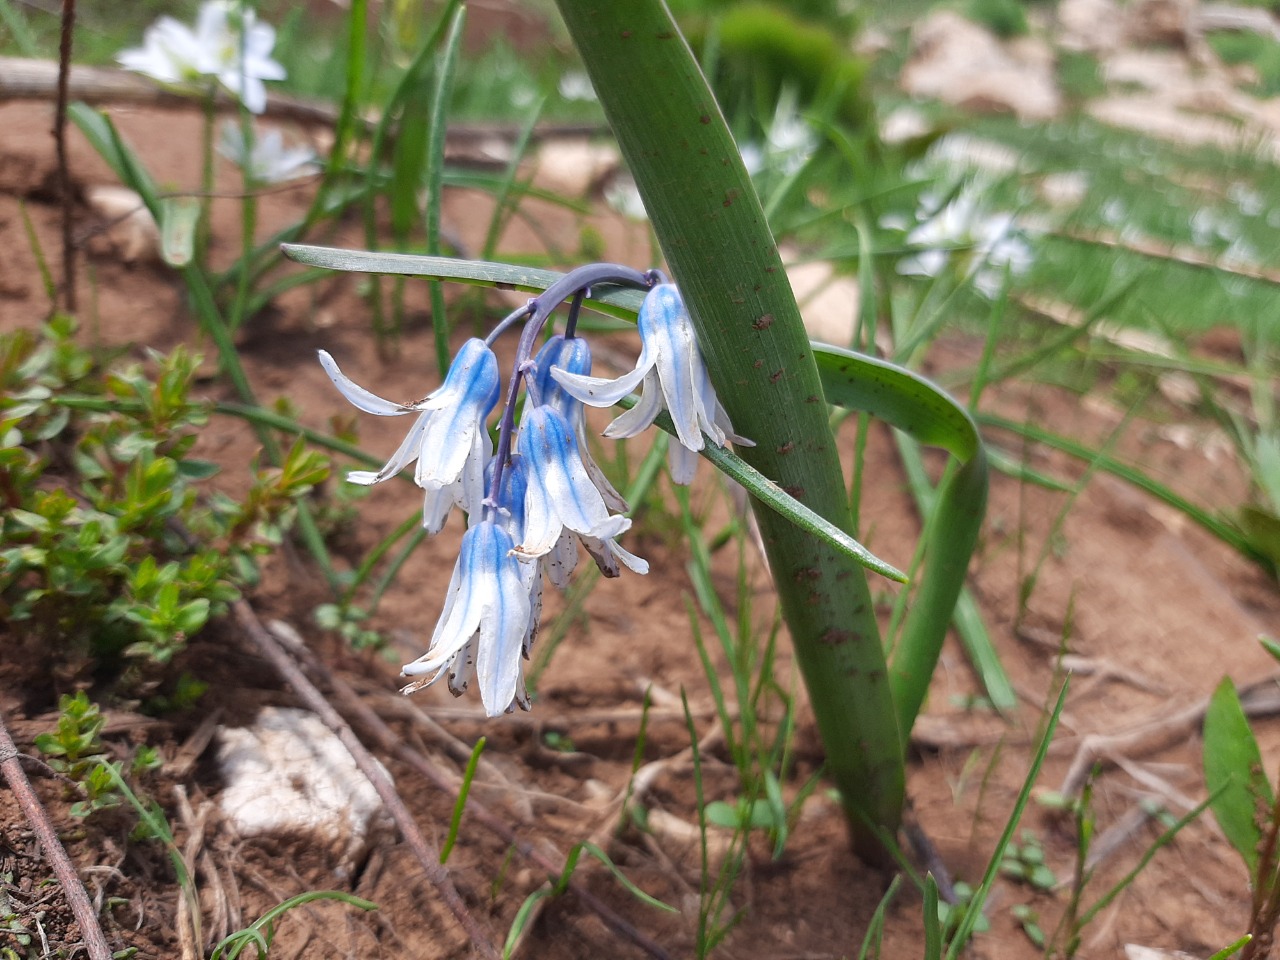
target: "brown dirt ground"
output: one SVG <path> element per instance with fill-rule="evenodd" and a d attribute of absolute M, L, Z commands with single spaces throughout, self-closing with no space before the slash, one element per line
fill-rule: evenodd
<path fill-rule="evenodd" d="M 1280 629 L 1276 586 L 1231 551 L 1118 481 L 1095 475 L 1068 514 L 1017 633 L 1018 582 L 1049 533 L 1064 497 L 995 474 L 987 526 L 970 581 L 1023 704 L 1007 722 L 964 706 L 977 687 L 961 651 L 949 642 L 920 728 L 908 778 L 915 818 L 955 875 L 976 883 L 1026 772 L 1034 738 L 1059 681 L 1057 642 L 1071 613 L 1069 648 L 1083 659 L 1039 786 L 1056 790 L 1086 738 L 1131 729 L 1205 698 L 1225 672 L 1243 684 L 1275 672 L 1254 638 Z M 546 675 L 534 713 L 484 723 L 475 704 L 432 689 L 413 701 L 468 747 L 483 733 L 493 771 L 474 795 L 538 847 L 563 852 L 607 821 L 606 800 L 626 788 L 645 687 L 673 696 L 687 689 L 702 735 L 716 724 L 685 612 L 687 551 L 657 518 L 626 544 L 652 562 L 652 574 L 599 585 Z M 367 917 L 328 903 L 310 907 L 283 922 L 278 957 L 448 957 L 469 955 L 468 945 L 402 843 L 387 835 L 350 877 L 336 874 L 337 855 L 298 838 L 239 839 L 212 814 L 205 829 L 199 877 L 210 901 L 219 887 L 245 923 L 286 897 L 313 888 L 346 888 L 381 905 Z M 331 350 L 351 376 L 389 396 L 422 395 L 421 365 L 432 355 L 424 294 L 412 290 L 409 322 L 396 356 L 378 356 L 356 277 L 336 276 L 284 296 L 241 334 L 244 362 L 263 401 L 284 397 L 317 429 L 348 411 L 313 359 L 315 348 Z M 755 848 L 733 900 L 746 914 L 718 954 L 725 957 L 854 957 L 885 881 L 851 859 L 836 805 L 819 791 L 780 861 Z M 1241 935 L 1249 903 L 1244 870 L 1210 818 L 1200 818 L 1085 930 L 1081 957 L 1119 956 L 1130 942 L 1206 955 Z M 127 821 L 73 821 L 57 781 L 35 781 L 102 911 L 113 948 L 136 947 L 140 957 L 175 957 L 176 886 L 162 851 L 128 841 Z M 38 324 L 48 309 L 18 209 L 24 201 L 55 276 L 60 268 L 48 105 L 13 102 L 0 110 L 0 330 Z M 122 264 L 106 237 L 87 236 L 79 268 L 84 336 L 101 343 L 167 348 L 199 340 L 175 275 L 157 263 Z M 222 725 L 250 724 L 260 706 L 297 701 L 227 621 L 193 640 L 184 665 L 212 683 L 198 717 L 169 721 L 112 713 L 109 743 L 151 742 L 171 765 L 203 717 L 216 712 Z M 1155 794 L 1177 815 L 1203 796 L 1198 730 L 1190 729 L 1102 771 L 1094 793 L 1099 833 L 1133 822 L 1089 887 L 1094 896 L 1129 871 L 1160 831 L 1151 821 L 1132 817 L 1142 799 Z M 447 742 L 405 717 L 392 663 L 352 653 L 312 626 L 311 609 L 327 599 L 318 578 L 295 550 L 275 556 L 251 602 L 262 617 L 286 619 L 414 745 L 453 777 L 461 769 Z M 610 852 L 633 882 L 684 912 L 662 915 L 632 899 L 598 867 L 584 867 L 591 889 L 676 956 L 693 955 L 699 861 L 690 843 L 628 831 L 611 841 Z M 522 899 L 543 879 L 505 844 L 472 822 L 448 867 L 467 904 L 500 943 Z M 394 660 L 415 655 L 436 617 L 460 534 L 455 521 L 410 560 L 373 623 L 393 637 Z M 1144 464 L 1193 499 L 1224 508 L 1240 501 L 1245 484 L 1237 464 L 1176 447 L 1145 421 L 1127 431 L 1118 451 Z M 11 899 L 42 919 L 52 947 L 78 938 L 27 826 L 8 801 L 0 805 L 0 876 Z M 198 119 L 192 113 L 118 110 L 117 122 L 163 184 L 191 187 L 197 180 Z M 1118 425 L 1123 413 L 1105 398 L 1024 383 L 993 392 L 992 408 L 1098 441 Z M 890 442 L 876 429 L 869 446 L 871 546 L 904 565 L 918 528 Z M 547 908 L 522 953 L 553 959 L 643 955 L 570 896 Z M 0 661 L 0 708 L 22 750 L 54 722 L 57 685 L 39 658 L 12 651 Z M 1051 931 L 1067 900 L 1001 879 L 987 908 L 993 928 L 973 941 L 972 956 L 1006 960 L 1039 956 L 1010 911 L 1029 903 Z M 392 485 L 365 499 L 339 559 L 353 563 L 418 505 L 411 487 Z M 540 252 L 548 235 L 573 256 L 584 220 L 563 210 L 532 204 L 504 236 L 503 253 Z M 242 423 L 219 417 L 202 434 L 198 453 L 225 465 L 218 484 L 241 488 L 255 442 Z M 383 757 L 427 837 L 440 839 L 447 829 L 453 802 L 395 759 Z M 207 758 L 180 781 L 162 772 L 153 787 L 186 842 L 173 791 L 184 789 L 198 817 L 218 799 L 218 775 Z M 906 889 L 887 911 L 884 956 L 916 956 L 920 950 L 919 895 Z M 1069 825 L 1033 803 L 1023 824 L 1043 840 L 1049 866 L 1069 878 L 1075 848 Z M 612 259 L 648 267 L 647 234 L 604 214 L 589 217 Z M 691 769 L 677 763 L 655 783 L 647 803 L 694 823 Z M 448 196 L 445 220 L 468 244 L 476 245 L 489 219 L 484 197 L 459 191 Z M 689 745 L 682 718 L 667 702 L 647 732 L 646 759 L 674 757 Z M 261 234 L 300 215 L 308 198 L 304 188 L 270 195 L 263 203 Z M 802 705 L 793 791 L 821 761 L 817 737 Z M 362 417 L 359 427 L 363 447 L 384 454 L 398 443 L 401 424 Z M 219 201 L 215 215 L 216 258 L 235 256 L 235 203 Z M 937 371 L 974 362 L 979 345 L 948 337 L 931 356 Z M 72 152 L 76 189 L 113 178 L 78 140 Z M 730 798 L 735 779 L 713 749 L 706 777 L 710 796 Z M 1080 466 L 1047 451 L 1030 449 L 1033 465 L 1075 479 Z M 727 605 L 735 602 L 733 557 L 717 556 L 717 583 Z M 696 498 L 717 516 L 727 509 L 704 466 Z M 758 562 L 753 577 L 756 615 L 767 619 L 772 592 Z M 1269 770 L 1280 760 L 1280 730 L 1258 722 Z M 359 226 L 345 223 L 323 242 L 359 247 Z M 577 751 L 566 755 L 544 747 L 547 730 L 569 735 Z M 81 206 L 76 228 L 87 235 L 95 220 Z M 214 398 L 228 393 L 212 376 L 203 385 Z M 793 676 L 785 648 L 778 676 Z"/>

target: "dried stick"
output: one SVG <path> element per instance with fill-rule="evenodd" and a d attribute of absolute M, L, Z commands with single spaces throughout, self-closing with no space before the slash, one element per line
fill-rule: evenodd
<path fill-rule="evenodd" d="M 265 629 L 248 603 L 242 599 L 232 604 L 235 617 L 243 630 L 305 703 L 340 739 L 361 771 L 374 787 L 405 840 L 418 859 L 426 877 L 481 955 L 497 960 L 498 952 L 486 933 L 477 923 L 465 906 L 447 871 L 439 862 L 439 851 L 433 848 L 421 833 L 390 779 L 339 714 L 308 679 L 275 637 Z"/>
<path fill-rule="evenodd" d="M 76 12 L 75 0 L 63 0 L 62 9 L 56 104 L 53 134 L 55 140 L 62 219 L 63 291 L 67 310 L 76 310 L 75 253 L 72 232 L 73 201 L 66 143 L 66 120 L 68 96 L 68 83 L 71 66 L 72 41 Z"/>
<path fill-rule="evenodd" d="M 345 711 L 384 749 L 394 754 L 444 793 L 456 799 L 456 786 L 420 753 L 404 745 L 395 733 L 355 692 L 347 683 L 335 674 L 293 635 L 293 630 L 281 632 L 279 638 L 309 671 L 321 678 Z M 465 815 L 482 825 L 558 883 L 564 864 L 556 864 L 473 797 L 468 797 Z M 570 880 L 567 888 L 584 906 L 596 913 L 605 924 L 658 960 L 674 960 L 665 949 L 636 928 L 578 882 Z"/>
<path fill-rule="evenodd" d="M 1059 790 L 1062 795 L 1072 797 L 1079 795 L 1095 763 L 1101 762 L 1114 763 L 1117 755 L 1132 757 L 1153 753 L 1181 740 L 1202 723 L 1211 699 L 1206 696 L 1197 702 L 1172 714 L 1144 722 L 1114 733 L 1085 735 L 1079 742 L 1074 758 Z M 1280 674 L 1274 674 L 1240 688 L 1240 696 L 1246 715 L 1273 713 L 1280 709 L 1280 701 L 1275 694 Z"/>
<path fill-rule="evenodd" d="M 97 919 L 94 908 L 74 866 L 57 836 L 41 803 L 34 793 L 19 760 L 19 754 L 1 716 L 0 719 L 0 769 L 39 842 L 64 892 L 81 931 L 90 960 L 111 960 L 112 953 Z"/>
<path fill-rule="evenodd" d="M 193 96 L 164 88 L 124 69 L 75 65 L 69 71 L 69 98 L 93 105 L 129 105 L 164 108 L 191 108 L 199 103 Z M 58 64 L 48 61 L 14 57 L 0 57 L 0 103 L 12 100 L 47 100 L 57 97 Z M 264 114 L 269 117 L 301 123 L 332 127 L 338 119 L 338 110 L 330 103 L 293 97 L 273 91 L 268 94 Z M 512 123 L 470 123 L 449 126 L 450 146 L 476 145 L 493 138 L 513 142 L 519 134 L 520 125 Z M 562 137 L 582 137 L 596 135 L 604 129 L 600 123 L 540 124 L 533 134 L 534 141 Z M 220 111 L 234 111 L 240 102 L 228 92 L 219 90 L 214 101 Z M 368 131 L 378 123 L 377 116 L 363 116 L 357 121 Z"/>

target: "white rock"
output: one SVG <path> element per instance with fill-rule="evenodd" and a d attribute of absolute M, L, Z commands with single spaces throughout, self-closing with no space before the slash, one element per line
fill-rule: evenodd
<path fill-rule="evenodd" d="M 1083 52 L 1108 52 L 1120 48 L 1124 37 L 1124 22 L 1122 10 L 1114 0 L 1060 0 L 1057 9 L 1057 16 L 1059 24 L 1059 43 L 1064 49 Z"/>
<path fill-rule="evenodd" d="M 217 801 L 223 814 L 241 836 L 305 835 L 328 845 L 339 858 L 338 872 L 344 872 L 363 856 L 373 830 L 385 828 L 388 820 L 374 787 L 363 775 L 340 740 L 313 713 L 294 709 L 267 707 L 260 712 L 254 727 L 219 727 L 217 758 L 225 786 Z"/>
<path fill-rule="evenodd" d="M 584 138 L 552 138 L 541 144 L 535 157 L 536 169 L 534 181 L 538 186 L 572 197 L 582 197 L 609 178 L 620 166 L 620 155 L 614 146 Z"/>
<path fill-rule="evenodd" d="M 125 187 L 117 185 L 93 185 L 85 188 L 84 195 L 87 205 L 105 221 L 106 234 L 122 260 L 127 263 L 160 259 L 160 230 L 139 194 Z"/>
<path fill-rule="evenodd" d="M 1054 79 L 1051 50 L 1039 40 L 1025 39 L 1006 47 L 993 33 L 953 11 L 939 8 L 920 21 L 912 31 L 912 53 L 899 81 L 904 90 L 913 96 L 934 98 L 970 109 L 993 112 L 1010 112 L 1025 120 L 1051 119 L 1061 112 L 1062 100 Z"/>

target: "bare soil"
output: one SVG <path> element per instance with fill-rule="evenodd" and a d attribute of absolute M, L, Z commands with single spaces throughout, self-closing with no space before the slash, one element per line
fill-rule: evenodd
<path fill-rule="evenodd" d="M 1061 648 L 1077 656 L 1070 697 L 1038 786 L 1058 790 L 1083 744 L 1166 718 L 1207 697 L 1224 673 L 1243 685 L 1276 672 L 1255 637 L 1280 631 L 1277 586 L 1224 546 L 1135 490 L 1105 475 L 1091 476 L 1055 536 L 1021 624 L 1018 594 L 1066 498 L 997 473 L 971 585 L 1022 702 L 1007 719 L 970 706 L 979 689 L 959 647 L 949 641 L 915 740 L 908 778 L 913 818 L 955 876 L 976 884 L 1026 773 L 1037 735 L 1062 678 Z M 677 698 L 686 690 L 702 737 L 717 724 L 687 619 L 686 548 L 661 516 L 648 516 L 626 546 L 651 560 L 652 573 L 600 584 L 554 659 L 532 714 L 485 721 L 476 702 L 431 689 L 408 702 L 436 720 L 443 733 L 406 714 L 395 665 L 419 654 L 438 613 L 461 533 L 457 520 L 413 555 L 371 624 L 392 637 L 392 657 L 354 653 L 313 625 L 312 609 L 328 599 L 319 575 L 293 547 L 274 555 L 250 601 L 262 620 L 283 619 L 429 762 L 456 779 L 472 743 L 486 735 L 489 766 L 472 794 L 527 842 L 558 857 L 608 824 L 630 776 L 645 689 L 656 691 L 644 759 L 674 758 L 647 794 L 647 806 L 696 824 L 689 740 Z M 262 705 L 298 705 L 295 697 L 227 619 L 193 638 L 182 665 L 211 684 L 195 714 L 154 720 L 113 706 L 106 740 L 121 751 L 142 740 L 158 747 L 167 764 L 151 785 L 184 846 L 203 820 L 197 858 L 209 938 L 237 928 L 285 898 L 310 889 L 347 889 L 380 905 L 367 916 L 334 904 L 309 905 L 281 923 L 276 957 L 466 957 L 472 950 L 402 842 L 388 833 L 350 870 L 337 852 L 302 837 L 237 838 L 216 812 L 221 781 L 207 750 L 189 764 L 202 721 L 249 726 Z M 316 429 L 350 413 L 313 358 L 318 347 L 334 353 L 350 376 L 389 397 L 421 397 L 433 352 L 424 291 L 411 289 L 408 325 L 393 355 L 379 355 L 357 276 L 337 276 L 283 295 L 239 335 L 244 362 L 262 402 L 284 398 Z M 744 915 L 718 953 L 724 957 L 810 958 L 855 956 L 887 881 L 852 858 L 838 806 L 819 789 L 780 860 L 755 845 L 732 902 Z M 1248 922 L 1246 873 L 1209 816 L 1192 823 L 1084 932 L 1081 957 L 1121 956 L 1129 942 L 1205 956 L 1240 936 Z M 64 784 L 40 777 L 35 783 L 100 909 L 110 943 L 145 958 L 177 957 L 175 876 L 157 844 L 131 842 L 127 817 L 73 820 Z M 54 276 L 61 274 L 49 106 L 14 102 L 0 108 L 0 330 L 37 326 L 49 309 L 19 208 L 23 203 Z M 1160 740 L 1102 755 L 1094 792 L 1098 836 L 1116 840 L 1084 896 L 1088 904 L 1131 869 L 1162 829 L 1140 807 L 1152 796 L 1178 816 L 1204 796 L 1198 727 L 1189 724 Z M 202 343 L 175 272 L 155 262 L 124 263 L 87 208 L 77 204 L 82 333 L 87 342 L 162 349 Z M 647 835 L 627 826 L 604 842 L 632 882 L 682 911 L 665 915 L 633 899 L 597 864 L 579 868 L 590 889 L 673 956 L 693 956 L 700 874 L 697 846 L 669 829 Z M 546 878 L 479 822 L 467 820 L 447 869 L 468 906 L 500 945 L 522 900 Z M 0 886 L 25 924 L 39 917 L 52 950 L 72 950 L 80 936 L 17 807 L 0 801 Z M 1179 447 L 1146 421 L 1128 429 L 1116 452 L 1143 463 L 1185 495 L 1223 510 L 1241 502 L 1246 482 L 1234 460 Z M 586 217 L 532 203 L 503 238 L 503 254 L 542 253 L 547 236 L 572 258 L 587 222 L 603 237 L 608 258 L 650 267 L 647 232 L 603 213 Z M 55 723 L 57 695 L 70 689 L 36 651 L 14 651 L 0 625 L 0 709 L 22 751 Z M 1100 390 L 1085 396 L 1024 382 L 992 391 L 992 409 L 1102 443 L 1124 415 Z M 118 110 L 115 119 L 163 185 L 189 189 L 198 182 L 199 119 L 195 113 Z M 521 952 L 548 960 L 645 955 L 571 895 L 548 905 Z M 868 447 L 871 547 L 906 565 L 918 527 L 889 438 L 877 428 Z M 1001 878 L 988 907 L 991 930 L 974 938 L 971 956 L 1004 960 L 1040 956 L 1010 911 L 1028 903 L 1051 933 L 1070 891 L 1040 892 Z M 377 487 L 337 546 L 339 562 L 353 564 L 419 506 L 411 486 Z M 256 442 L 241 422 L 219 416 L 202 433 L 198 453 L 224 466 L 215 484 L 243 490 Z M 424 833 L 438 842 L 447 832 L 454 800 L 392 756 L 381 756 Z M 1022 825 L 1042 840 L 1049 866 L 1067 884 L 1076 851 L 1070 822 L 1033 803 Z M 907 885 L 887 910 L 883 956 L 916 956 L 921 949 L 920 896 Z M 460 191 L 447 196 L 445 223 L 474 251 L 490 218 L 486 197 Z M 299 217 L 309 197 L 306 185 L 264 198 L 259 236 Z M 822 763 L 821 745 L 802 704 L 792 792 Z M 216 202 L 214 258 L 233 259 L 239 230 L 234 200 Z M 359 438 L 364 449 L 387 455 L 399 442 L 402 423 L 362 417 Z M 930 361 L 938 372 L 974 362 L 980 345 L 955 335 L 938 343 Z M 113 177 L 78 138 L 72 149 L 76 194 Z M 707 799 L 733 799 L 735 780 L 718 746 L 707 750 Z M 1075 480 L 1081 465 L 1034 447 L 1025 452 L 1036 468 Z M 733 550 L 717 555 L 717 585 L 727 606 L 736 602 Z M 717 518 L 728 509 L 704 465 L 696 498 Z M 758 561 L 752 576 L 756 615 L 767 620 L 772 588 Z M 1280 729 L 1257 720 L 1269 770 L 1280 760 Z M 361 225 L 349 222 L 325 242 L 361 246 Z M 230 398 L 228 387 L 211 374 L 201 385 L 211 398 Z M 548 748 L 548 731 L 570 738 L 571 753 Z M 777 676 L 793 677 L 785 637 Z M 623 337 L 610 346 L 625 358 L 635 347 Z M 995 437 L 1020 457 L 1024 449 L 1013 438 Z M 1193 422 L 1185 411 L 1167 410 L 1168 419 Z M 543 624 L 561 609 L 551 600 Z M 851 451 L 852 425 L 840 437 Z"/>

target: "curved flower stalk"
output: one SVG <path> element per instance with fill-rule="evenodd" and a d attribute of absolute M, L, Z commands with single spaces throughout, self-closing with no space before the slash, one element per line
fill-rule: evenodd
<path fill-rule="evenodd" d="M 328 352 L 320 351 L 319 359 L 327 374 L 346 399 L 362 411 L 381 416 L 419 414 L 404 441 L 380 471 L 353 471 L 347 476 L 350 482 L 369 485 L 385 481 L 416 460 L 415 483 L 424 490 L 424 526 L 432 533 L 440 531 L 454 503 L 476 516 L 484 497 L 484 469 L 492 450 L 485 423 L 497 400 L 501 384 L 497 360 L 491 349 L 481 340 L 471 338 L 461 349 L 442 386 L 424 399 L 408 405 L 381 398 L 346 378 Z"/>
<path fill-rule="evenodd" d="M 194 30 L 171 17 L 161 16 L 144 34 L 143 46 L 122 51 L 116 59 L 124 68 L 147 75 L 164 84 L 180 84 L 200 81 L 204 77 L 213 77 L 254 113 L 262 113 L 266 104 L 266 90 L 263 81 L 286 79 L 285 69 L 270 57 L 275 40 L 274 27 L 256 21 L 255 11 L 224 0 L 209 0 L 201 7 Z"/>
<path fill-rule="evenodd" d="M 691 320 L 676 286 L 662 283 L 648 292 L 637 318 L 642 347 L 635 369 L 614 380 L 592 377 L 553 367 L 550 375 L 572 396 L 586 404 L 598 407 L 612 406 L 642 384 L 642 394 L 637 405 L 614 420 L 604 432 L 605 437 L 630 438 L 645 430 L 664 409 L 670 413 L 679 443 L 670 447 L 670 468 L 673 481 L 686 485 L 692 481 L 699 459 L 693 455 L 705 448 L 704 434 L 721 447 L 728 438 L 749 447 L 753 443 L 734 434 L 729 419 L 717 398 L 700 351 Z"/>

